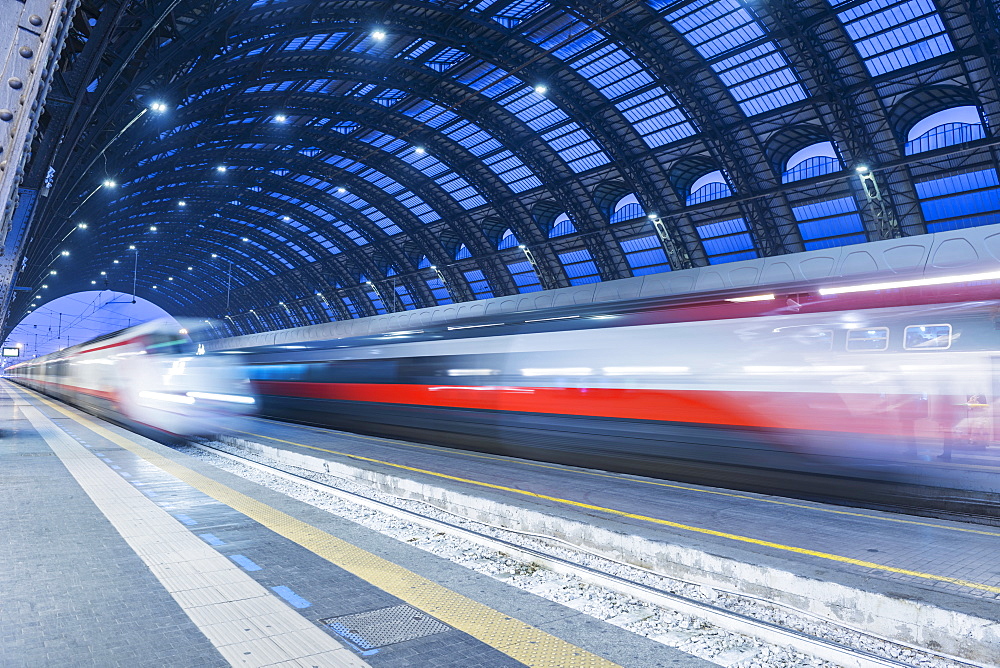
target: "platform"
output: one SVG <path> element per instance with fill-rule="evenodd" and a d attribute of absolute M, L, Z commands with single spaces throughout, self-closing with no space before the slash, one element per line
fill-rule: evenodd
<path fill-rule="evenodd" d="M 1000 529 L 982 525 L 850 508 L 550 464 L 257 419 L 253 428 L 236 435 L 247 444 L 260 444 L 287 463 L 358 479 L 398 496 L 424 501 L 454 513 L 496 525 L 561 537 L 595 552 L 720 589 L 758 596 L 891 639 L 991 664 L 998 662 L 995 648 L 1000 646 Z"/>
<path fill-rule="evenodd" d="M 0 564 L 0 664 L 7 666 L 415 666 L 645 666 L 700 667 L 712 664 L 507 585 L 217 469 L 76 410 L 0 381 L 0 468 L 2 501 Z"/>

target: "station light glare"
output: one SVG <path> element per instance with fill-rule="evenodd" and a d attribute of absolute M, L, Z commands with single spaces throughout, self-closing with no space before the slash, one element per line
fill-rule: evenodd
<path fill-rule="evenodd" d="M 56 270 L 52 270 L 48 273 L 50 273 L 50 275 L 57 275 L 57 271 Z"/>
<path fill-rule="evenodd" d="M 657 219 L 658 218 L 658 214 L 654 212 L 647 215 L 648 219 L 653 220 Z"/>
<path fill-rule="evenodd" d="M 284 222 L 290 222 L 292 218 L 286 215 L 281 217 Z"/>
<path fill-rule="evenodd" d="M 858 173 L 865 173 L 869 171 L 869 168 L 865 165 L 859 165 L 855 168 Z"/>
<path fill-rule="evenodd" d="M 92 280 L 91 283 L 92 285 L 96 285 L 96 280 Z"/>
<path fill-rule="evenodd" d="M 942 285 L 991 280 L 1000 280 L 1000 272 L 995 271 L 975 274 L 967 274 L 897 281 L 825 288 L 819 290 L 820 295 L 825 296 L 861 292 Z"/>
<path fill-rule="evenodd" d="M 129 245 L 128 250 L 136 250 L 136 246 L 134 245 Z"/>
<path fill-rule="evenodd" d="M 102 276 L 106 276 L 107 274 L 107 272 L 105 271 L 101 271 L 100 274 Z"/>
<path fill-rule="evenodd" d="M 213 253 L 211 255 L 212 258 L 217 258 L 218 256 L 217 254 Z"/>
<path fill-rule="evenodd" d="M 547 91 L 547 86 L 540 84 L 539 84 L 534 87 L 534 91 L 536 94 L 543 95 L 548 92 Z"/>
<path fill-rule="evenodd" d="M 423 154 L 426 152 L 424 148 L 419 146 L 414 148 L 415 153 L 419 154 Z"/>
<path fill-rule="evenodd" d="M 227 166 L 223 165 L 219 165 L 216 167 L 216 171 L 220 173 L 224 173 L 228 170 Z"/>
<path fill-rule="evenodd" d="M 429 268 L 436 271 L 437 269 L 436 265 L 431 265 Z"/>
<path fill-rule="evenodd" d="M 185 207 L 187 203 L 186 202 L 185 200 L 179 200 L 178 202 L 178 206 L 183 207 Z"/>
<path fill-rule="evenodd" d="M 346 189 L 342 187 L 339 187 L 337 190 L 338 193 L 345 193 L 346 191 Z"/>
<path fill-rule="evenodd" d="M 150 110 L 154 112 L 161 113 L 167 111 L 168 108 L 166 104 L 162 102 L 157 101 L 150 104 Z"/>
<path fill-rule="evenodd" d="M 87 229 L 88 226 L 87 223 L 78 223 L 77 226 L 78 229 Z"/>
<path fill-rule="evenodd" d="M 149 230 L 153 232 L 156 232 L 158 228 L 154 225 L 153 225 L 149 227 Z"/>
<path fill-rule="evenodd" d="M 43 289 L 48 288 L 48 285 L 46 284 L 44 284 L 41 286 Z"/>
<path fill-rule="evenodd" d="M 189 266 L 186 268 L 190 271 L 194 270 L 193 269 L 193 266 Z"/>
<path fill-rule="evenodd" d="M 113 264 L 119 264 L 119 260 L 115 259 L 114 261 L 113 259 Z"/>
<path fill-rule="evenodd" d="M 61 255 L 65 257 L 70 255 L 70 252 L 67 250 L 63 250 L 62 252 L 61 250 Z"/>
<path fill-rule="evenodd" d="M 383 30 L 376 30 L 371 33 L 371 37 L 377 41 L 380 41 L 386 38 L 386 34 Z"/>
<path fill-rule="evenodd" d="M 274 117 L 274 121 L 278 123 L 285 123 L 287 120 L 287 116 L 283 114 L 279 114 L 275 116 Z"/>
<path fill-rule="evenodd" d="M 168 277 L 168 281 L 172 281 L 174 280 L 173 277 Z"/>
<path fill-rule="evenodd" d="M 114 180 L 110 179 L 107 179 L 102 182 L 103 187 L 108 188 L 113 188 L 117 186 L 117 184 Z"/>
<path fill-rule="evenodd" d="M 247 237 L 243 237 L 242 236 L 241 241 L 246 242 L 250 241 L 249 240 Z"/>

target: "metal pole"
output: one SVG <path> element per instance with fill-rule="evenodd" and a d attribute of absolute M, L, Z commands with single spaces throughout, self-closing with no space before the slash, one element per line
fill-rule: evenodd
<path fill-rule="evenodd" d="M 230 311 L 230 297 L 231 285 L 232 265 L 232 261 L 228 260 L 229 264 L 227 279 L 227 287 L 226 310 L 226 314 L 229 315 Z"/>
<path fill-rule="evenodd" d="M 138 251 L 137 248 L 134 252 L 134 267 L 133 290 L 133 298 L 132 303 L 135 304 L 136 302 L 137 276 L 137 269 Z"/>

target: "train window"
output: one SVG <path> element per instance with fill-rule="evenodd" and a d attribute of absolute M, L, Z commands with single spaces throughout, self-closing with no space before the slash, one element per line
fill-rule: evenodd
<path fill-rule="evenodd" d="M 904 331 L 904 350 L 946 349 L 950 347 L 952 338 L 952 328 L 950 324 L 932 324 L 930 325 L 919 325 L 907 326 Z"/>
<path fill-rule="evenodd" d="M 846 348 L 849 351 L 875 351 L 886 350 L 888 346 L 889 329 L 885 327 L 877 327 L 873 328 L 848 330 Z"/>

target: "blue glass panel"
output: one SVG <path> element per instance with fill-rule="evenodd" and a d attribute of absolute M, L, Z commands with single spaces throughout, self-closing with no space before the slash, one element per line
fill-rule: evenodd
<path fill-rule="evenodd" d="M 416 308 L 415 300 L 405 286 L 397 285 L 394 289 L 398 302 L 402 304 L 404 310 L 412 310 Z"/>
<path fill-rule="evenodd" d="M 601 280 L 598 270 L 589 253 L 585 248 L 581 250 L 573 251 L 559 254 L 558 257 L 563 266 L 567 276 L 571 285 L 580 285 L 597 282 Z"/>
<path fill-rule="evenodd" d="M 652 235 L 643 237 L 622 241 L 621 246 L 634 276 L 670 271 L 671 267 L 658 237 Z"/>
<path fill-rule="evenodd" d="M 921 199 L 951 194 L 971 190 L 990 187 L 999 185 L 996 171 L 992 169 L 983 170 L 914 183 L 918 195 Z"/>
<path fill-rule="evenodd" d="M 519 293 L 525 293 L 539 291 L 542 289 L 540 282 L 530 263 L 526 261 L 512 263 L 507 265 L 508 270 L 518 289 Z"/>
<path fill-rule="evenodd" d="M 792 207 L 793 216 L 798 221 L 806 221 L 827 216 L 834 216 L 858 211 L 857 206 L 853 197 L 844 197 L 805 205 Z"/>
<path fill-rule="evenodd" d="M 453 302 L 448 291 L 442 282 L 435 275 L 435 277 L 427 279 L 427 284 L 434 297 L 438 305 L 451 304 Z"/>
<path fill-rule="evenodd" d="M 481 299 L 490 298 L 494 296 L 484 275 L 481 270 L 463 271 L 463 273 L 476 299 Z"/>
<path fill-rule="evenodd" d="M 953 47 L 931 0 L 872 0 L 837 14 L 848 33 L 855 41 L 855 45 L 871 74 L 876 75 L 882 74 L 951 52 Z M 836 6 L 840 2 L 830 2 Z"/>
<path fill-rule="evenodd" d="M 647 216 L 644 210 L 638 203 L 632 202 L 614 211 L 610 218 L 610 223 L 617 223 L 640 218 Z"/>
<path fill-rule="evenodd" d="M 468 249 L 465 244 L 462 244 L 456 252 L 455 259 L 458 260 L 467 259 L 472 257 L 471 253 Z"/>

